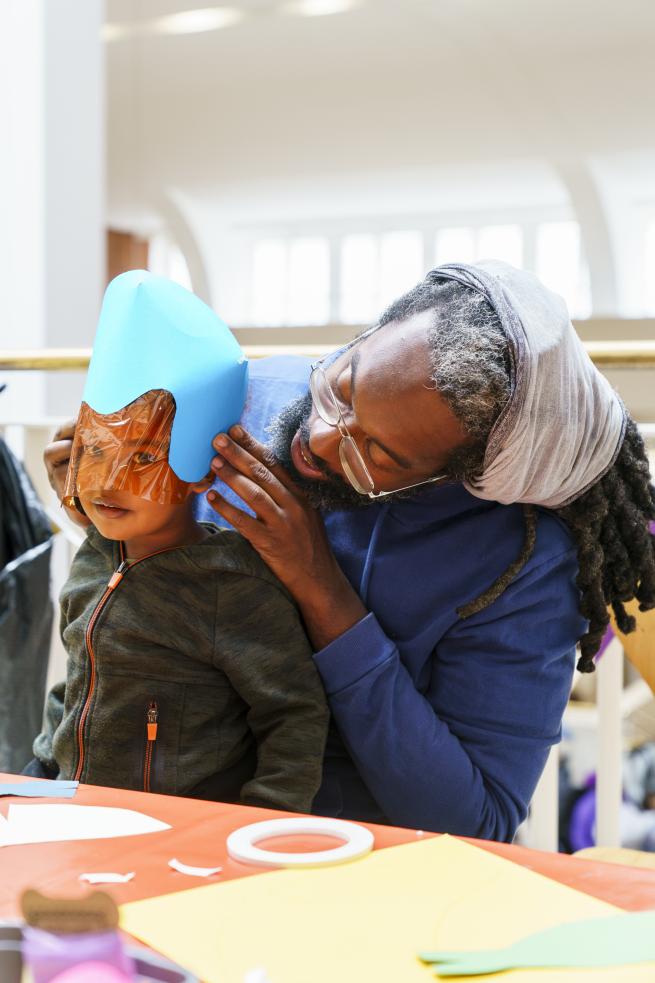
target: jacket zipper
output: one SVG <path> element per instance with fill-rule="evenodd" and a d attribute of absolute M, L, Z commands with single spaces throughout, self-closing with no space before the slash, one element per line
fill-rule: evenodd
<path fill-rule="evenodd" d="M 84 729 L 90 708 L 96 681 L 96 663 L 93 645 L 93 631 L 99 616 L 111 595 L 122 579 L 129 565 L 123 557 L 123 547 L 121 542 L 121 562 L 113 573 L 101 598 L 93 612 L 86 629 L 85 636 L 86 649 L 90 664 L 90 678 L 88 692 L 84 703 L 77 730 L 78 758 L 78 764 L 74 776 L 74 780 L 80 781 L 85 759 L 84 734 Z"/>
<path fill-rule="evenodd" d="M 144 763 L 144 771 L 143 788 L 145 792 L 150 792 L 150 778 L 152 758 L 157 737 L 158 723 L 158 705 L 155 701 L 151 701 L 148 706 L 147 711 L 147 736 Z"/>
<path fill-rule="evenodd" d="M 74 776 L 74 780 L 81 780 L 85 757 L 84 730 L 94 693 L 96 681 L 96 662 L 93 644 L 93 632 L 98 619 L 103 609 L 116 588 L 130 569 L 147 559 L 176 547 L 172 547 L 156 551 L 130 563 L 125 557 L 124 550 L 124 544 L 120 542 L 120 563 L 109 580 L 106 588 L 91 616 L 85 634 L 85 644 L 91 670 L 89 685 L 77 729 L 78 763 Z"/>

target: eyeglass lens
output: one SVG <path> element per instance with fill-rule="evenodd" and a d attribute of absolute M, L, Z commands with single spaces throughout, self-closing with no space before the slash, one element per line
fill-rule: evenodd
<path fill-rule="evenodd" d="M 311 394 L 319 416 L 327 423 L 333 426 L 337 426 L 341 418 L 341 414 L 324 371 L 321 367 L 316 367 L 312 372 L 310 379 L 310 384 Z"/>
<path fill-rule="evenodd" d="M 368 472 L 357 447 L 351 437 L 343 435 L 339 447 L 339 456 L 344 472 L 353 487 L 361 494 L 367 494 L 374 490 L 374 484 Z"/>
<path fill-rule="evenodd" d="M 315 368 L 310 377 L 310 385 L 311 393 L 318 415 L 328 424 L 339 428 L 341 439 L 339 447 L 339 457 L 346 476 L 355 490 L 362 494 L 367 494 L 375 488 L 374 484 L 358 449 L 353 439 L 348 432 L 335 398 L 324 371 L 320 366 Z"/>

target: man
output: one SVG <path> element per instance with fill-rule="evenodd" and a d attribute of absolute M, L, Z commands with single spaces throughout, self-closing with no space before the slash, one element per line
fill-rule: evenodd
<path fill-rule="evenodd" d="M 310 372 L 301 360 L 273 360 L 253 367 L 249 406 L 241 427 L 217 437 L 214 467 L 222 482 L 208 495 L 212 509 L 246 536 L 293 595 L 301 610 L 334 717 L 321 790 L 314 804 L 315 812 L 497 839 L 511 839 L 526 810 L 551 745 L 557 742 L 573 670 L 575 642 L 582 638 L 581 670 L 589 670 L 612 602 L 622 630 L 631 629 L 622 602 L 635 595 L 643 608 L 655 606 L 655 567 L 648 523 L 655 511 L 643 446 L 620 401 L 584 354 L 561 303 L 532 277 L 501 264 L 442 267 L 388 309 L 374 328 Z M 67 444 L 54 444 L 46 454 L 52 472 L 67 458 Z M 274 419 L 273 454 L 260 443 Z M 200 499 L 199 515 L 213 515 Z"/>

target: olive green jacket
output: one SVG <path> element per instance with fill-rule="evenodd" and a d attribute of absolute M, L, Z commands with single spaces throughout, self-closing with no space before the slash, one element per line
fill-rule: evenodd
<path fill-rule="evenodd" d="M 168 550 L 121 566 L 120 544 L 105 539 L 92 527 L 75 558 L 60 599 L 62 638 L 68 654 L 67 679 L 48 695 L 45 729 L 34 742 L 34 753 L 45 769 L 61 778 L 108 786 L 230 800 L 297 811 L 309 811 L 320 783 L 328 717 L 326 699 L 296 607 L 283 587 L 249 544 L 237 533 L 206 525 L 212 534 L 200 544 Z"/>

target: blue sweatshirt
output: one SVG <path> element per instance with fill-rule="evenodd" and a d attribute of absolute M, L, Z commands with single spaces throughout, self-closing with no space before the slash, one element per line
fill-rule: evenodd
<path fill-rule="evenodd" d="M 519 555 L 525 532 L 522 508 L 478 500 L 458 484 L 424 489 L 412 499 L 391 503 L 373 502 L 366 508 L 324 514 L 331 549 L 370 614 L 314 656 L 333 714 L 321 788 L 313 807 L 317 813 L 499 840 L 511 840 L 526 811 L 551 746 L 559 741 L 562 717 L 571 685 L 576 641 L 587 625 L 578 611 L 577 556 L 567 528 L 552 513 L 540 509 L 534 554 L 502 596 L 482 612 L 462 621 L 455 609 L 479 596 Z M 309 362 L 299 358 L 277 357 L 251 363 L 250 395 L 242 423 L 259 440 L 267 440 L 266 427 L 284 405 L 307 388 Z M 196 514 L 205 521 L 218 519 L 202 497 Z M 224 485 L 220 492 L 238 501 Z"/>

